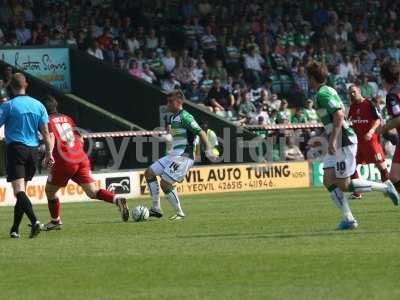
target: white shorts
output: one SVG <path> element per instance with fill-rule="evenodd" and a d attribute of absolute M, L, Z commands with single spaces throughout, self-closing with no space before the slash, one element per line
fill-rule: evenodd
<path fill-rule="evenodd" d="M 325 155 L 323 163 L 323 169 L 334 168 L 335 170 L 336 178 L 345 178 L 349 177 L 353 175 L 356 169 L 357 163 L 356 165 L 357 144 L 352 144 L 354 145 L 349 145 L 341 148 L 336 151 L 335 155 L 327 154 Z"/>
<path fill-rule="evenodd" d="M 159 176 L 166 181 L 172 184 L 176 182 L 180 183 L 183 181 L 186 175 L 195 162 L 191 158 L 180 156 L 168 155 L 161 158 L 150 166 L 151 170 L 153 171 L 155 175 Z"/>

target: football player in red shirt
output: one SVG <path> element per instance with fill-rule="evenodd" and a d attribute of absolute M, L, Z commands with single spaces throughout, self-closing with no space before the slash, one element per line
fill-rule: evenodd
<path fill-rule="evenodd" d="M 74 122 L 70 117 L 57 112 L 57 100 L 52 96 L 47 96 L 42 100 L 49 116 L 49 129 L 52 141 L 53 153 L 55 163 L 51 169 L 46 185 L 45 190 L 48 201 L 48 207 L 51 217 L 51 221 L 44 226 L 46 230 L 60 229 L 61 224 L 60 213 L 60 201 L 56 194 L 61 187 L 65 187 L 70 179 L 82 187 L 88 197 L 116 204 L 120 211 L 123 221 L 129 220 L 129 212 L 126 199 L 118 196 L 104 189 L 97 189 L 91 174 L 90 162 L 83 148 L 83 139 L 78 132 Z"/>
<path fill-rule="evenodd" d="M 400 126 L 400 87 L 399 83 L 400 77 L 400 67 L 398 63 L 394 61 L 390 61 L 383 64 L 381 70 L 382 83 L 384 88 L 387 92 L 386 101 L 386 108 L 390 119 L 381 129 L 383 134 L 387 136 L 392 143 L 397 145 L 392 159 L 392 163 L 390 173 L 390 178 L 398 191 L 400 191 L 400 149 L 398 133 Z"/>
<path fill-rule="evenodd" d="M 352 123 L 352 127 L 356 134 L 357 134 L 358 144 L 356 159 L 357 164 L 367 164 L 374 163 L 380 172 L 382 182 L 386 182 L 389 178 L 389 173 L 386 165 L 384 152 L 380 143 L 379 136 L 376 132 L 381 123 L 380 115 L 375 105 L 370 101 L 362 97 L 360 89 L 358 86 L 353 84 L 349 88 L 349 95 L 351 102 L 349 113 L 349 119 Z M 363 194 L 354 192 L 351 198 L 354 199 L 361 199 L 362 195 Z M 354 179 L 360 178 L 357 169 L 351 178 Z"/>

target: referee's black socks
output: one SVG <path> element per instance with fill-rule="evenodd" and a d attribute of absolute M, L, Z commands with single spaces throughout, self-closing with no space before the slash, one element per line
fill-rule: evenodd
<path fill-rule="evenodd" d="M 26 214 L 32 224 L 36 223 L 37 219 L 33 211 L 33 208 L 31 202 L 26 194 L 26 193 L 21 191 L 16 194 L 17 201 L 14 210 L 14 221 L 11 232 L 12 231 L 18 232 L 18 229 L 22 219 L 24 213 Z"/>
<path fill-rule="evenodd" d="M 24 212 L 24 200 L 22 200 L 20 194 L 24 193 L 25 194 L 24 192 L 21 192 L 16 195 L 17 200 L 14 208 L 14 221 L 11 230 L 11 232 L 15 232 L 18 233 L 19 231 L 18 229 L 22 219 Z"/>

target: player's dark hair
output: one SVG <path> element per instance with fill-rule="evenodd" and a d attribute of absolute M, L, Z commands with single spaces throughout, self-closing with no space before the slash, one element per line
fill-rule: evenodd
<path fill-rule="evenodd" d="M 50 95 L 47 95 L 43 97 L 42 102 L 46 109 L 48 114 L 58 113 L 57 112 L 57 108 L 58 104 L 56 99 L 54 96 Z"/>
<path fill-rule="evenodd" d="M 398 63 L 392 60 L 383 64 L 381 68 L 381 76 L 383 80 L 389 84 L 393 85 L 398 83 L 400 78 L 400 68 Z"/>
<path fill-rule="evenodd" d="M 203 121 L 201 125 L 201 127 L 205 132 L 209 127 L 208 122 L 207 121 Z"/>
<path fill-rule="evenodd" d="M 328 76 L 328 71 L 326 65 L 322 63 L 316 62 L 311 62 L 311 63 L 307 65 L 307 72 L 308 76 L 314 78 L 315 80 L 318 84 L 322 84 L 325 83 Z"/>

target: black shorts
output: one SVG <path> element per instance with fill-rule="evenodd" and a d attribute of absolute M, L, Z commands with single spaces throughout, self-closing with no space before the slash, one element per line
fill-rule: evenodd
<path fill-rule="evenodd" d="M 19 143 L 11 143 L 7 145 L 6 157 L 6 161 L 7 181 L 10 182 L 19 179 L 23 178 L 27 181 L 31 181 L 36 171 L 36 166 L 38 159 L 38 147 L 29 147 Z"/>

